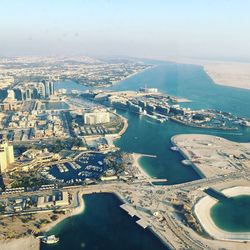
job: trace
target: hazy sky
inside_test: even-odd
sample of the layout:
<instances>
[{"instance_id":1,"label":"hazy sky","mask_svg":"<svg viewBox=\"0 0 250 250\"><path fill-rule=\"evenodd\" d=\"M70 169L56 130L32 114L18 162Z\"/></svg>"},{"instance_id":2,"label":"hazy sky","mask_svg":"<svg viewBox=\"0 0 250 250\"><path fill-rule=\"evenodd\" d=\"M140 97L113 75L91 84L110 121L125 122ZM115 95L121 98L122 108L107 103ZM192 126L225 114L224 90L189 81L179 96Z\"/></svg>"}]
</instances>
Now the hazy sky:
<instances>
[{"instance_id":1,"label":"hazy sky","mask_svg":"<svg viewBox=\"0 0 250 250\"><path fill-rule=\"evenodd\" d=\"M214 57L218 58L229 57L250 58L250 0L244 0L0 0L0 55L28 55L32 54L39 55L75 54L94 55L122 55L161 58L172 56Z\"/></svg>"}]
</instances>

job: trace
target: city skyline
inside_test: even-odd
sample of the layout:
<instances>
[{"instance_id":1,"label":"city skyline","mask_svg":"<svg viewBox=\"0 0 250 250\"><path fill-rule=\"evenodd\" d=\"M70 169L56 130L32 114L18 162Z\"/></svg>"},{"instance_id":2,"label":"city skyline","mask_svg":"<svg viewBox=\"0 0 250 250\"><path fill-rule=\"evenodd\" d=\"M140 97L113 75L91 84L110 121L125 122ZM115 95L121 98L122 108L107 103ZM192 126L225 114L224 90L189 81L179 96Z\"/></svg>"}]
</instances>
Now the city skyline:
<instances>
[{"instance_id":1,"label":"city skyline","mask_svg":"<svg viewBox=\"0 0 250 250\"><path fill-rule=\"evenodd\" d=\"M249 108L250 92L250 52L249 13L250 1L242 0L83 0L0 0L0 237L0 250L81 250L175 250L179 249L212 250L236 250L250 249L250 116Z\"/></svg>"},{"instance_id":2,"label":"city skyline","mask_svg":"<svg viewBox=\"0 0 250 250\"><path fill-rule=\"evenodd\" d=\"M250 3L246 1L199 1L195 0L187 1L180 0L176 1L121 1L81 1L77 0L71 1L19 1L13 0L11 1L1 1L0 6L2 13L0 19L1 42L0 47L0 56L47 55L88 55L92 56L107 55L115 56L120 55L162 59L185 57L217 59L250 60L249 34L248 29L250 21L248 14Z\"/></svg>"}]
</instances>

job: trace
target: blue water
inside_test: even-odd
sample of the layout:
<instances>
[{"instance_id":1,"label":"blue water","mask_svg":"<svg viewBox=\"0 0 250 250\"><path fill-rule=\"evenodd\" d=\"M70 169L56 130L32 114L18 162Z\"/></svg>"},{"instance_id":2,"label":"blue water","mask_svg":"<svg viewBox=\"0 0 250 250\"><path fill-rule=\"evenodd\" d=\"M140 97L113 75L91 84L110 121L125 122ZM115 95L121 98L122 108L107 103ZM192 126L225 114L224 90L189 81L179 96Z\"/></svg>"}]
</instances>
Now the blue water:
<instances>
[{"instance_id":1,"label":"blue water","mask_svg":"<svg viewBox=\"0 0 250 250\"><path fill-rule=\"evenodd\" d=\"M68 163L67 162L63 164L67 167L68 171L66 172L60 172L57 165L53 165L49 172L51 174L59 180L63 180L65 182L72 179L78 179L83 180L87 178L98 179L103 173L106 169L107 168L104 159L106 155L98 153L99 154L89 153L87 158L86 160L86 156L78 158L75 162L81 168L77 169L72 168L72 166ZM86 169L87 165L88 167L89 165L98 166L98 169ZM78 174L84 170L85 174L79 175ZM100 160L102 162L101 165L99 164Z\"/></svg>"},{"instance_id":2,"label":"blue water","mask_svg":"<svg viewBox=\"0 0 250 250\"><path fill-rule=\"evenodd\" d=\"M201 66L187 65L182 65L170 63L166 63L147 70L133 77L119 83L108 89L117 90L136 90L146 85L149 87L156 87L162 92L177 96L186 98L192 101L191 103L185 103L184 106L196 109L206 108L219 109L225 111L231 112L237 116L250 117L250 91L248 90L226 87L215 84L203 70ZM236 132L228 131L202 129L189 127L169 121L163 124L160 124L127 112L118 111L119 113L128 118L129 126L126 133L114 143L124 151L157 155L157 158L151 158L143 157L140 161L147 172L151 175L155 177L168 179L168 184L180 183L192 180L198 179L199 177L192 168L181 165L182 158L178 153L170 151L171 143L170 139L173 135L185 133L200 133L221 136L227 139L242 142L246 142L250 141L250 128L243 128ZM81 90L86 90L86 87L72 82L70 84L60 83L56 87L65 87Z\"/></svg>"},{"instance_id":3,"label":"blue water","mask_svg":"<svg viewBox=\"0 0 250 250\"><path fill-rule=\"evenodd\" d=\"M118 90L136 90L146 85L149 87L156 87L162 92L192 100L192 103L188 103L185 105L194 108L211 108L218 109L230 112L240 116L250 117L250 112L249 108L250 104L250 90L222 86L215 84L207 74L206 74L201 66L176 64L172 63L166 63L150 69L121 82L107 89ZM66 83L62 82L57 84L56 88L60 88L84 90L88 89L87 87L71 82Z\"/></svg>"},{"instance_id":4,"label":"blue water","mask_svg":"<svg viewBox=\"0 0 250 250\"><path fill-rule=\"evenodd\" d=\"M149 231L144 229L136 224L136 218L130 218L126 212L118 207L122 204L120 201L115 195L105 193L101 194L84 195L85 209L83 213L66 219L48 233L54 234L59 236L60 240L59 244L51 245L46 245L42 244L41 250L78 250L82 249L87 250L167 250L168 248L160 242L158 238Z\"/></svg>"},{"instance_id":5,"label":"blue water","mask_svg":"<svg viewBox=\"0 0 250 250\"><path fill-rule=\"evenodd\" d=\"M220 228L227 231L234 232L249 232L250 230L250 216L249 212L250 206L250 196L244 195L240 195L242 196L236 196L229 199L224 199L220 201L217 202L211 209L210 213L216 225Z\"/></svg>"},{"instance_id":6,"label":"blue water","mask_svg":"<svg viewBox=\"0 0 250 250\"><path fill-rule=\"evenodd\" d=\"M134 222L127 214L122 215L117 203L110 196L104 195L91 195L86 197L86 206L89 210L78 216L64 221L54 228L51 232L63 237L63 242L55 246L45 246L41 249L65 249L64 246L68 249L81 249L82 245L88 249L100 249L98 250L115 249L133 250L142 249L162 249L159 239L155 241L155 236L148 231L144 231L137 225L129 227L127 225ZM185 106L197 109L204 108L220 109L221 110L231 112L236 115L241 116L250 117L250 91L216 85L199 66L187 65L179 65L171 63L161 63L155 68L149 69L110 88L114 90L137 90L141 87L145 86L158 88L162 92L186 98L192 100L192 103L186 103ZM121 150L131 152L137 152L156 155L156 158L143 157L140 161L144 168L150 175L161 178L168 178L168 184L181 183L200 178L191 167L184 166L180 163L182 158L178 152L173 152L170 150L171 144L170 140L173 135L185 133L202 133L220 136L232 140L242 142L246 142L250 141L250 129L242 129L235 132L227 131L202 129L189 127L169 121L163 124L160 124L127 112L118 112L128 118L129 126L126 132L115 144L121 148ZM73 82L63 83L57 83L57 88L64 88L71 89L86 90L87 88ZM114 216L116 223L111 223ZM110 208L106 209L108 203ZM122 225L125 225L126 231ZM148 239L150 243L146 242Z\"/></svg>"}]
</instances>

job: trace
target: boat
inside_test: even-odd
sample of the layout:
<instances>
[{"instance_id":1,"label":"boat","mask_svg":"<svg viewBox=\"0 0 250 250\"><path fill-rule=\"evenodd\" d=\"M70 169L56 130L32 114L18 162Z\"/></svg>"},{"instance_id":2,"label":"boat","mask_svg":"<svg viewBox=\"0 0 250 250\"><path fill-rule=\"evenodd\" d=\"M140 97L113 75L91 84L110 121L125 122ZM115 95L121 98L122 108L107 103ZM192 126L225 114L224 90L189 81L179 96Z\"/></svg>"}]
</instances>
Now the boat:
<instances>
[{"instance_id":1,"label":"boat","mask_svg":"<svg viewBox=\"0 0 250 250\"><path fill-rule=\"evenodd\" d=\"M172 149L170 150L175 151L179 151L179 148L175 146L174 146L170 148Z\"/></svg>"},{"instance_id":2,"label":"boat","mask_svg":"<svg viewBox=\"0 0 250 250\"><path fill-rule=\"evenodd\" d=\"M50 235L50 236L43 237L41 241L46 244L54 244L58 242L59 242L59 238L54 235Z\"/></svg>"},{"instance_id":3,"label":"boat","mask_svg":"<svg viewBox=\"0 0 250 250\"><path fill-rule=\"evenodd\" d=\"M188 160L182 160L182 164L187 165L185 166L189 166L192 165L192 161Z\"/></svg>"}]
</instances>

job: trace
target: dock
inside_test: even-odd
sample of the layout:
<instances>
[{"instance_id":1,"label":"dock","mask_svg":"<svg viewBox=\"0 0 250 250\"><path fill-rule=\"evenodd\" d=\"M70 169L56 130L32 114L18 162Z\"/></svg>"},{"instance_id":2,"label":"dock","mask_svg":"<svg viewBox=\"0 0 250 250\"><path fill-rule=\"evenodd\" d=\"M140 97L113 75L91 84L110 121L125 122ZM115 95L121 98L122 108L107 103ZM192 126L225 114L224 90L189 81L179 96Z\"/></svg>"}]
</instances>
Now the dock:
<instances>
[{"instance_id":1,"label":"dock","mask_svg":"<svg viewBox=\"0 0 250 250\"><path fill-rule=\"evenodd\" d=\"M127 204L122 204L120 207L124 210L132 217L136 216L139 217L135 209L136 208L134 208Z\"/></svg>"},{"instance_id":2,"label":"dock","mask_svg":"<svg viewBox=\"0 0 250 250\"><path fill-rule=\"evenodd\" d=\"M144 219L142 218L139 220L135 222L143 228L146 229L149 225L149 223Z\"/></svg>"},{"instance_id":3,"label":"dock","mask_svg":"<svg viewBox=\"0 0 250 250\"><path fill-rule=\"evenodd\" d=\"M142 227L144 229L146 229L149 225L149 223L143 218L141 218L139 217L141 217L138 213L135 208L127 204L122 204L120 207L124 210L132 217L134 217L135 216L141 219L137 220L136 223Z\"/></svg>"}]
</instances>

